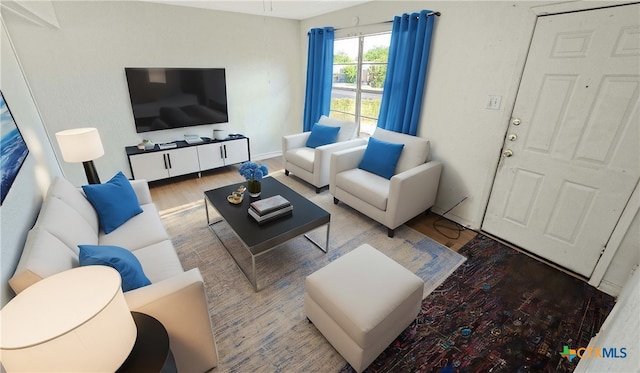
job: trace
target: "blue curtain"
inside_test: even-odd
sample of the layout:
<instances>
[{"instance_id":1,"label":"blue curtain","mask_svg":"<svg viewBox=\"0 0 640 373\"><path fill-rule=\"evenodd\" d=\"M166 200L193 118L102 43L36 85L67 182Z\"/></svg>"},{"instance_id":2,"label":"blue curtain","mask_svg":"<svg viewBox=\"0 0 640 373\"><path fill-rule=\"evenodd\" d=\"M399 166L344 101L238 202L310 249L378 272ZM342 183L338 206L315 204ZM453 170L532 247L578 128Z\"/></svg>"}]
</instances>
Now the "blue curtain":
<instances>
[{"instance_id":1,"label":"blue curtain","mask_svg":"<svg viewBox=\"0 0 640 373\"><path fill-rule=\"evenodd\" d=\"M332 83L333 57L334 31L332 27L313 28L308 32L309 38L308 61L303 124L303 131L310 131L312 126L317 122L321 115L328 115L330 108L331 91Z\"/></svg>"},{"instance_id":2,"label":"blue curtain","mask_svg":"<svg viewBox=\"0 0 640 373\"><path fill-rule=\"evenodd\" d=\"M428 62L435 15L431 10L424 10L419 13L407 14L394 17L387 70L378 122L378 127L397 132L413 135L417 134Z\"/></svg>"}]
</instances>

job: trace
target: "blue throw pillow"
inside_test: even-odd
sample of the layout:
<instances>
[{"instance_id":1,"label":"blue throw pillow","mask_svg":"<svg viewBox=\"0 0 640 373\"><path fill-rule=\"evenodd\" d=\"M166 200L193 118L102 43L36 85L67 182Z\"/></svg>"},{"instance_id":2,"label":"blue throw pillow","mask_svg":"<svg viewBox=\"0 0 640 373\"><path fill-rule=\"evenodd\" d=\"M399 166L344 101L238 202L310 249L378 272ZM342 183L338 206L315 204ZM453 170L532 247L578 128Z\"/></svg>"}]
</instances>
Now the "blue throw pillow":
<instances>
[{"instance_id":1,"label":"blue throw pillow","mask_svg":"<svg viewBox=\"0 0 640 373\"><path fill-rule=\"evenodd\" d=\"M317 123L312 126L310 135L306 143L306 147L316 148L316 147L329 144L334 143L337 137L341 127L335 126L330 126L322 125Z\"/></svg>"},{"instance_id":2,"label":"blue throw pillow","mask_svg":"<svg viewBox=\"0 0 640 373\"><path fill-rule=\"evenodd\" d=\"M131 218L143 211L139 204L136 194L128 179L120 171L110 180L104 184L97 184L85 185L82 187L85 194L97 213L99 218L99 223L104 232L108 234L123 224Z\"/></svg>"},{"instance_id":3,"label":"blue throw pillow","mask_svg":"<svg viewBox=\"0 0 640 373\"><path fill-rule=\"evenodd\" d=\"M80 266L97 265L102 265L111 267L115 269L119 272L122 279L122 289L124 292L135 289L151 284L150 280L146 276L138 259L128 250L117 246L83 245L78 245L80 250L79 259Z\"/></svg>"},{"instance_id":4,"label":"blue throw pillow","mask_svg":"<svg viewBox=\"0 0 640 373\"><path fill-rule=\"evenodd\" d=\"M399 144L382 141L370 136L368 144L362 159L358 166L361 169L378 175L387 179L390 179L395 173L396 166L404 146L404 144Z\"/></svg>"}]
</instances>

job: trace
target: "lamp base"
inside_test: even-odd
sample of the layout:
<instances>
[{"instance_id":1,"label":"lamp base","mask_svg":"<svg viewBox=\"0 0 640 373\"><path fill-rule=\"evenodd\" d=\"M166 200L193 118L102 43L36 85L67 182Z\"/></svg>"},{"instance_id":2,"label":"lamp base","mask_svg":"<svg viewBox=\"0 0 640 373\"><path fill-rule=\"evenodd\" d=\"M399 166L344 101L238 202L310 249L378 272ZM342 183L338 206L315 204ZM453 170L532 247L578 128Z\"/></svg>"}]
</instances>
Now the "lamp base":
<instances>
[{"instance_id":1,"label":"lamp base","mask_svg":"<svg viewBox=\"0 0 640 373\"><path fill-rule=\"evenodd\" d=\"M87 179L89 184L101 184L97 171L92 160L88 161L82 162L83 164Z\"/></svg>"}]
</instances>

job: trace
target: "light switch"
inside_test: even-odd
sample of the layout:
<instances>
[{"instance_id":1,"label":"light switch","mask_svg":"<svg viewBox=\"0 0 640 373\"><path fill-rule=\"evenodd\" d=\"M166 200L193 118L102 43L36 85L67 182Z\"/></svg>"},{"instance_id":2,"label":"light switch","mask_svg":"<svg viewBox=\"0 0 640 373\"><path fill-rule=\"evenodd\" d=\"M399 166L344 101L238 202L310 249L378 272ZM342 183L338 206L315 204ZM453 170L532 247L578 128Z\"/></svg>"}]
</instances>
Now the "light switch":
<instances>
[{"instance_id":1,"label":"light switch","mask_svg":"<svg viewBox=\"0 0 640 373\"><path fill-rule=\"evenodd\" d=\"M487 99L486 108L488 109L495 110L499 110L501 105L501 99L502 97L498 95L489 95Z\"/></svg>"}]
</instances>

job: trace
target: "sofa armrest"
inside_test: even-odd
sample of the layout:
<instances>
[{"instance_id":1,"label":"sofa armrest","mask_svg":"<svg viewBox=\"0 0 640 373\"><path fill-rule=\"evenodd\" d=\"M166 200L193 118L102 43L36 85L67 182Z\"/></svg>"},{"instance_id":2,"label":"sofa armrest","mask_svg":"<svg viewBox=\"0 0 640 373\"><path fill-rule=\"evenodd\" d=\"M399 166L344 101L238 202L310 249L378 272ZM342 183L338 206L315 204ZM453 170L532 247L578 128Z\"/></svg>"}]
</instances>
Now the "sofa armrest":
<instances>
[{"instance_id":1,"label":"sofa armrest","mask_svg":"<svg viewBox=\"0 0 640 373\"><path fill-rule=\"evenodd\" d=\"M205 372L216 366L218 362L218 354L212 330L205 290L204 282L198 269L195 268L181 274L147 286L126 292L125 298L131 310L145 313L158 319L165 327L169 335L171 349L174 355L178 372Z\"/></svg>"},{"instance_id":2,"label":"sofa armrest","mask_svg":"<svg viewBox=\"0 0 640 373\"><path fill-rule=\"evenodd\" d=\"M388 205L389 209L385 215L385 225L389 228L394 229L405 222L430 208L435 203L442 167L442 163L438 161L430 161L406 171L395 175L390 180L390 185Z\"/></svg>"},{"instance_id":3,"label":"sofa armrest","mask_svg":"<svg viewBox=\"0 0 640 373\"><path fill-rule=\"evenodd\" d=\"M152 200L147 180L140 179L138 180L129 180L136 194L138 201L140 205L153 203Z\"/></svg>"},{"instance_id":4,"label":"sofa armrest","mask_svg":"<svg viewBox=\"0 0 640 373\"><path fill-rule=\"evenodd\" d=\"M361 138L354 139L333 143L321 146L315 148L314 161L314 185L329 185L331 155L336 152L349 149L367 144L367 139Z\"/></svg>"},{"instance_id":5,"label":"sofa armrest","mask_svg":"<svg viewBox=\"0 0 640 373\"><path fill-rule=\"evenodd\" d=\"M291 135L287 135L282 137L282 149L283 157L287 150L305 147L308 139L311 132L310 131Z\"/></svg>"}]
</instances>

